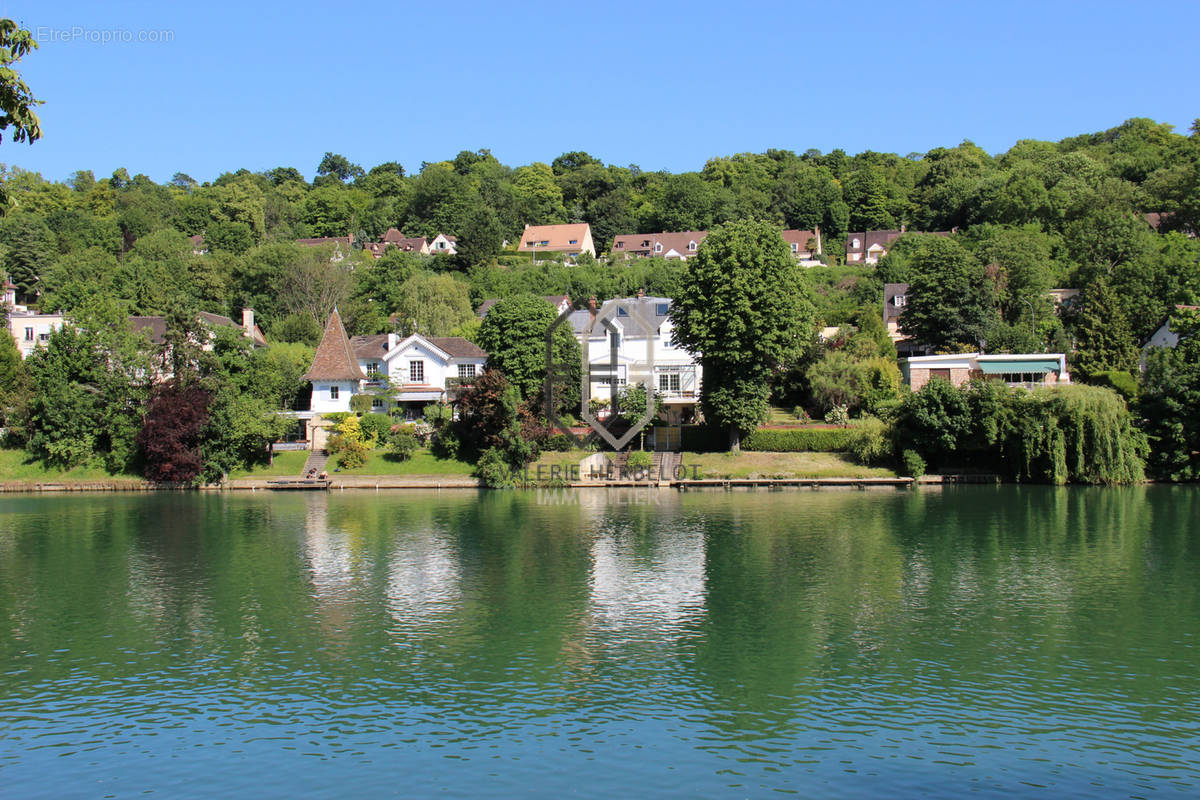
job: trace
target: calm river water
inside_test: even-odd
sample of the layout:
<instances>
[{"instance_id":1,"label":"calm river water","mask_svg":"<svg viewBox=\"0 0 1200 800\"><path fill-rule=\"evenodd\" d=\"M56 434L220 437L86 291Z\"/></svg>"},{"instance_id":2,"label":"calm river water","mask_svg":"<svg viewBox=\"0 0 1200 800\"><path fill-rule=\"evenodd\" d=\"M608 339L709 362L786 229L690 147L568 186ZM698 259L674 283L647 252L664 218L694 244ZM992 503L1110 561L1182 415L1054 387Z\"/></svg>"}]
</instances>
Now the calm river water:
<instances>
[{"instance_id":1,"label":"calm river water","mask_svg":"<svg viewBox=\"0 0 1200 800\"><path fill-rule=\"evenodd\" d=\"M1031 797L1200 796L1200 488L1066 489L1009 486L912 492L864 491L549 493L353 493L0 496L0 797L584 796Z\"/></svg>"}]
</instances>

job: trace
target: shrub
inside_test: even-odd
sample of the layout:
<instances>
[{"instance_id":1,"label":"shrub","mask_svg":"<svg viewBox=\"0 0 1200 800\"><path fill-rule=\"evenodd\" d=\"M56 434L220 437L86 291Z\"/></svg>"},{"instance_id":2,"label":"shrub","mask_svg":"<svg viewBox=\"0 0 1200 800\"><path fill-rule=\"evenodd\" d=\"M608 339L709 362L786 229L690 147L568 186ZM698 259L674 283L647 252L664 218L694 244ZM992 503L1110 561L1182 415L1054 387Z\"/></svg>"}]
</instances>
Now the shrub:
<instances>
[{"instance_id":1,"label":"shrub","mask_svg":"<svg viewBox=\"0 0 1200 800\"><path fill-rule=\"evenodd\" d=\"M754 431L742 440L742 449L749 451L770 452L851 452L856 434L855 428L802 428L777 430L769 429L761 429Z\"/></svg>"},{"instance_id":2,"label":"shrub","mask_svg":"<svg viewBox=\"0 0 1200 800\"><path fill-rule=\"evenodd\" d=\"M653 463L653 457L648 451L634 451L629 456L627 463L628 469L632 471L643 471L650 468Z\"/></svg>"},{"instance_id":3,"label":"shrub","mask_svg":"<svg viewBox=\"0 0 1200 800\"><path fill-rule=\"evenodd\" d=\"M843 405L836 405L825 415L825 422L829 424L844 426L849 425L849 415L847 406Z\"/></svg>"},{"instance_id":4,"label":"shrub","mask_svg":"<svg viewBox=\"0 0 1200 800\"><path fill-rule=\"evenodd\" d=\"M490 447L482 453L475 470L475 475L480 478L486 487L496 489L513 487L513 472L503 451L496 447Z\"/></svg>"},{"instance_id":5,"label":"shrub","mask_svg":"<svg viewBox=\"0 0 1200 800\"><path fill-rule=\"evenodd\" d=\"M404 430L398 430L390 434L388 441L388 450L389 456L398 461L405 461L410 458L417 447L417 438L411 433Z\"/></svg>"},{"instance_id":6,"label":"shrub","mask_svg":"<svg viewBox=\"0 0 1200 800\"><path fill-rule=\"evenodd\" d=\"M349 404L353 413L360 415L364 415L370 412L372 408L372 398L369 394L359 393L353 395L350 399Z\"/></svg>"},{"instance_id":7,"label":"shrub","mask_svg":"<svg viewBox=\"0 0 1200 800\"><path fill-rule=\"evenodd\" d=\"M573 441L569 435L562 433L556 433L547 437L542 445L542 449L546 451L557 452L563 452L570 451L573 447Z\"/></svg>"},{"instance_id":8,"label":"shrub","mask_svg":"<svg viewBox=\"0 0 1200 800\"><path fill-rule=\"evenodd\" d=\"M383 414L370 413L360 417L360 427L365 439L372 442L380 442L387 441L392 427L392 422L389 417Z\"/></svg>"},{"instance_id":9,"label":"shrub","mask_svg":"<svg viewBox=\"0 0 1200 800\"><path fill-rule=\"evenodd\" d=\"M452 410L449 405L438 403L434 403L424 407L423 412L423 417L435 430L439 430L452 420Z\"/></svg>"},{"instance_id":10,"label":"shrub","mask_svg":"<svg viewBox=\"0 0 1200 800\"><path fill-rule=\"evenodd\" d=\"M909 476L915 478L920 478L925 474L926 466L924 459L915 450L907 449L903 453L902 460L905 473Z\"/></svg>"},{"instance_id":11,"label":"shrub","mask_svg":"<svg viewBox=\"0 0 1200 800\"><path fill-rule=\"evenodd\" d=\"M1096 372L1087 379L1090 384L1112 389L1122 396L1127 402L1135 400L1138 396L1139 392L1138 382L1130 372L1118 370Z\"/></svg>"},{"instance_id":12,"label":"shrub","mask_svg":"<svg viewBox=\"0 0 1200 800\"><path fill-rule=\"evenodd\" d=\"M366 444L359 440L348 440L343 437L338 453L337 462L342 469L356 469L361 467L365 464L367 449Z\"/></svg>"},{"instance_id":13,"label":"shrub","mask_svg":"<svg viewBox=\"0 0 1200 800\"><path fill-rule=\"evenodd\" d=\"M368 446L363 436L359 418L352 414L347 414L336 427L337 433L329 437L328 446L330 453L338 454L337 462L342 469L355 469L364 465Z\"/></svg>"},{"instance_id":14,"label":"shrub","mask_svg":"<svg viewBox=\"0 0 1200 800\"><path fill-rule=\"evenodd\" d=\"M461 439L453 426L447 426L433 436L431 443L431 451L434 456L440 459L458 459L462 446Z\"/></svg>"},{"instance_id":15,"label":"shrub","mask_svg":"<svg viewBox=\"0 0 1200 800\"><path fill-rule=\"evenodd\" d=\"M850 446L850 451L856 460L862 464L869 464L878 462L890 456L893 452L890 440L888 426L878 418L869 416L863 418L851 429Z\"/></svg>"}]
</instances>

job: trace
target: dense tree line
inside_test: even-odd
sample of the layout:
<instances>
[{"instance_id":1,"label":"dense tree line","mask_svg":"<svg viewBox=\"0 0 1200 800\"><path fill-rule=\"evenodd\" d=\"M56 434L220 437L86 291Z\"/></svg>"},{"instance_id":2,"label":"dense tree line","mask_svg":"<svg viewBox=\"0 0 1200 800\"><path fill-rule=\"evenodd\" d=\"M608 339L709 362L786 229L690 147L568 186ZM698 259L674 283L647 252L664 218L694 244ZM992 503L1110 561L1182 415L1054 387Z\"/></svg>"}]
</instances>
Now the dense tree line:
<instances>
[{"instance_id":1,"label":"dense tree line","mask_svg":"<svg viewBox=\"0 0 1200 800\"><path fill-rule=\"evenodd\" d=\"M94 313L176 315L195 308L237 316L250 305L272 342L315 346L328 310L339 306L351 335L395 331L480 338L474 310L484 299L566 293L577 302L646 292L681 299L694 281L688 270L707 265L716 281L733 250L686 265L659 259L533 263L513 251L525 224L587 221L601 250L619 233L705 229L734 231L749 218L777 227L822 229L826 268L770 272L755 308L799 319L795 340L762 355L757 394L746 385L718 386L748 413L724 421L744 431L769 400L819 413L844 407L848 413L887 414L900 400L892 348L877 326L883 282L910 283L905 330L941 350L1066 351L1077 376L1098 382L1138 371L1138 345L1177 305L1200 302L1200 123L1185 136L1149 119L1133 119L1107 131L1051 142L1024 140L994 157L969 142L920 154L768 151L713 158L698 171L675 174L607 164L584 152L565 153L551 162L510 167L484 149L407 170L396 161L365 168L336 153L325 153L311 182L295 167L232 171L203 184L180 172L164 185L121 168L105 179L83 169L61 183L15 167L0 171L10 208L0 223L0 266L29 305L83 317ZM100 389L87 399L92 418L119 420L119 402L103 394L104 376L50 370L36 362L7 369L8 354L0 350L0 401L39 455L70 460L72 448L93 447L115 468L127 468L137 435L109 425L114 442L39 436L38 422L64 410L13 401L61 381ZM407 235L455 234L458 256L420 256L392 249L377 261L360 247L394 226ZM877 267L842 263L847 232L908 228ZM126 401L151 409L204 398L210 407L187 418L210 426L222 414L221 391L210 386L168 398L144 385ZM1161 358L1153 369L1158 410L1174 408L1166 398L1180 364ZM1046 291L1059 286L1084 290L1070 305L1056 308ZM355 245L300 246L298 238L353 237ZM844 333L819 346L813 334L819 326L843 326ZM136 376L140 367L114 358L108 366ZM528 394L532 376L508 376ZM70 345L85 350L110 345L93 341ZM803 299L795 310L777 295ZM1175 459L1170 474L1188 475Z\"/></svg>"}]
</instances>

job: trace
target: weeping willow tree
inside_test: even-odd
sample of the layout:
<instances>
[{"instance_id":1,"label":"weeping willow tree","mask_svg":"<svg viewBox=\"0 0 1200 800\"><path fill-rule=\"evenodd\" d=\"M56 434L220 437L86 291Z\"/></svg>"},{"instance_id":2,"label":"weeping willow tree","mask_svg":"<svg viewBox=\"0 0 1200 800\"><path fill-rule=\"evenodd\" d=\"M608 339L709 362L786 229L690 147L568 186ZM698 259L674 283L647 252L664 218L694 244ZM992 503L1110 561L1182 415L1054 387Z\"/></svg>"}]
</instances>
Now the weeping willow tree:
<instances>
[{"instance_id":1,"label":"weeping willow tree","mask_svg":"<svg viewBox=\"0 0 1200 800\"><path fill-rule=\"evenodd\" d=\"M1047 387L1014 399L1016 406L1006 448L1018 480L1051 483L1127 484L1144 480L1144 469L1147 446L1144 435L1134 427L1124 400L1113 391L1100 387L1080 385Z\"/></svg>"}]
</instances>

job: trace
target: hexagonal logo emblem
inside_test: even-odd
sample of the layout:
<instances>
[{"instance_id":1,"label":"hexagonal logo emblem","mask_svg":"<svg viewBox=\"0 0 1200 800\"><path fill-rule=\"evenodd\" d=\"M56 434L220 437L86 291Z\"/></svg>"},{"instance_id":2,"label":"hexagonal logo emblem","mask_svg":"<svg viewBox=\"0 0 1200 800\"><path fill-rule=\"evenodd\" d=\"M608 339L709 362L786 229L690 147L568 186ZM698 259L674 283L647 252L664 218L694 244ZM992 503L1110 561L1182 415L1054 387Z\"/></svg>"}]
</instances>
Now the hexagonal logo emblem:
<instances>
[{"instance_id":1,"label":"hexagonal logo emblem","mask_svg":"<svg viewBox=\"0 0 1200 800\"><path fill-rule=\"evenodd\" d=\"M652 421L655 415L654 360L654 319L649 313L650 302L641 298L609 300L591 317L581 333L580 417L602 438L619 452ZM610 393L610 408L616 413L621 378L623 374L628 386L641 382L646 388L646 405L643 413L620 438L605 427L591 409L593 374L596 382L606 386ZM555 430L570 436L577 446L582 447L583 443L557 415L556 409L561 392L562 381L570 372L569 367L556 361L553 345L554 332L562 325L568 324L574 310L568 309L560 314L546 331L546 378L543 392L546 416ZM592 337L602 333L607 349L607 360L602 356L594 361L592 357ZM639 342L644 342L644 352Z\"/></svg>"}]
</instances>

